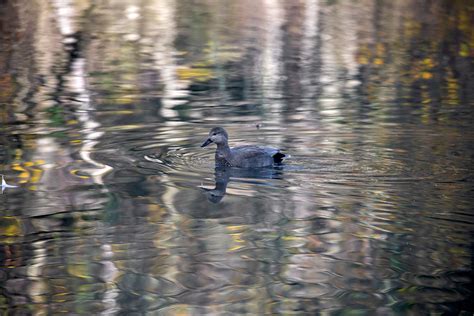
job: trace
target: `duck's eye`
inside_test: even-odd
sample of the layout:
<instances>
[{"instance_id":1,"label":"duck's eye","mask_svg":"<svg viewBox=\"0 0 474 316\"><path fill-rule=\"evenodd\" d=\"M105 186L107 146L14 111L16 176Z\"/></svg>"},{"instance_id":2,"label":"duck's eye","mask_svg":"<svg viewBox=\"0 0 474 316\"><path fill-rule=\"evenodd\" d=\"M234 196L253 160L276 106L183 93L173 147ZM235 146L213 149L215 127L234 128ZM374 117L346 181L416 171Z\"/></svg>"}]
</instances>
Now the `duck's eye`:
<instances>
[{"instance_id":1,"label":"duck's eye","mask_svg":"<svg viewBox=\"0 0 474 316\"><path fill-rule=\"evenodd\" d=\"M217 133L213 133L212 136L218 135L217 134Z\"/></svg>"}]
</instances>

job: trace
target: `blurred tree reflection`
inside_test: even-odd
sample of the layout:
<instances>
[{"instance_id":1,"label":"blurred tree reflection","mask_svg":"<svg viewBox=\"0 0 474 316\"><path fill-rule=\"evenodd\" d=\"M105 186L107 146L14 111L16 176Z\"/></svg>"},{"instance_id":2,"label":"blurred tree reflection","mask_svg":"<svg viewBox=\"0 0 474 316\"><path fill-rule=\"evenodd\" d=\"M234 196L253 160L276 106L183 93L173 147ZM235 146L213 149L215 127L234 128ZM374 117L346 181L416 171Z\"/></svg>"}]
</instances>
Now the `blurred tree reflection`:
<instances>
[{"instance_id":1,"label":"blurred tree reflection","mask_svg":"<svg viewBox=\"0 0 474 316\"><path fill-rule=\"evenodd\" d=\"M315 313L322 308L348 312L390 314L389 309L416 312L426 307L434 314L447 309L450 302L469 301L464 272L470 268L470 218L464 215L472 206L469 170L472 160L472 121L474 93L474 4L460 0L267 1L153 0L92 1L0 0L0 160L3 172L23 188L2 197L0 218L1 308L13 308L20 313L79 313L106 314L157 311L200 313L246 312L254 314L296 312ZM220 205L210 205L195 186L213 176L194 168L199 156L192 151L203 126L225 123L251 140L267 140L293 151L305 162L326 162L309 172L295 163L278 196L256 196L276 184L258 179L218 183L227 195L217 195ZM149 153L158 157L153 165L146 158Z\"/></svg>"}]
</instances>

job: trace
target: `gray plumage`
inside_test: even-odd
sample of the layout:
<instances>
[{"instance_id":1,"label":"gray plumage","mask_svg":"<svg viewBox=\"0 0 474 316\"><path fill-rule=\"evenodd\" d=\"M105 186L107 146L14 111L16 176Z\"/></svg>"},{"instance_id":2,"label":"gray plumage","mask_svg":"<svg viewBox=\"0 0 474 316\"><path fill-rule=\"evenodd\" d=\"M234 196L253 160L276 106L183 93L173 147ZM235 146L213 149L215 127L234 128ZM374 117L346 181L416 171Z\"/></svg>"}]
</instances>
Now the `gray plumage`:
<instances>
[{"instance_id":1,"label":"gray plumage","mask_svg":"<svg viewBox=\"0 0 474 316\"><path fill-rule=\"evenodd\" d=\"M216 166L226 166L246 168L254 168L271 166L275 164L281 163L285 155L278 149L270 147L247 145L230 148L228 144L228 134L222 127L214 127L209 133L209 137L200 147L204 147L214 142L217 146L215 157Z\"/></svg>"}]
</instances>

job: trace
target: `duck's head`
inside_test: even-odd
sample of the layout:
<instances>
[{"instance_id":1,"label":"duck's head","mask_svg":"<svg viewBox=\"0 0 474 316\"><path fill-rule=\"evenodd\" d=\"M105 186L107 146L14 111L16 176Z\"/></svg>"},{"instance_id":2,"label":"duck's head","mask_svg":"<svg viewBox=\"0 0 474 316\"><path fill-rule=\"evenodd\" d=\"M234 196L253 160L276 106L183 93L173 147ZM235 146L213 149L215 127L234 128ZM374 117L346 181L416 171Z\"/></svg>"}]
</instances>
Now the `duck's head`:
<instances>
[{"instance_id":1,"label":"duck's head","mask_svg":"<svg viewBox=\"0 0 474 316\"><path fill-rule=\"evenodd\" d=\"M215 127L210 130L208 138L200 147L204 147L212 143L216 143L218 145L227 143L228 139L228 135L226 131L221 127Z\"/></svg>"}]
</instances>

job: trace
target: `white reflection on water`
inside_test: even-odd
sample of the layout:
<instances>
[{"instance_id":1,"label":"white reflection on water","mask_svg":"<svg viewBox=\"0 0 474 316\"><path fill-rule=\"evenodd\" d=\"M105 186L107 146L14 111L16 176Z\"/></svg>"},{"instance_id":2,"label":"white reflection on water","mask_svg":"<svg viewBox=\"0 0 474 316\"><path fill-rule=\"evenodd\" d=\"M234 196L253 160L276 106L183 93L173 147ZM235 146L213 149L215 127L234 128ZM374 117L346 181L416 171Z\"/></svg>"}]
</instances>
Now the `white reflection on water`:
<instances>
[{"instance_id":1,"label":"white reflection on water","mask_svg":"<svg viewBox=\"0 0 474 316\"><path fill-rule=\"evenodd\" d=\"M397 304L412 305L414 294L422 307L441 309L464 297L463 281L443 282L438 276L467 272L472 252L467 238L472 218L460 213L470 207L469 180L435 183L433 179L443 180L447 165L459 175L469 163L469 135L464 135L455 122L448 128L440 121L405 125L406 119L416 119L412 112L393 117L391 126L383 124L386 117L371 117L372 129L362 129L366 123L351 115L362 108L348 82L360 71L355 59L360 42L355 24L370 21L365 30L374 31L373 18L348 2L302 1L261 1L228 29L226 11L220 2L195 1L201 9L186 11L178 1L128 1L100 2L91 16L79 14L81 3L58 2L63 31L45 18L55 10L41 6L36 37L34 63L22 62L14 78L20 87L11 98L26 108L26 100L34 100L31 124L21 136L27 144L20 147L24 154L17 161L44 160L37 192L15 190L7 197L22 197L8 205L6 222L23 224L6 229L5 264L18 259L16 265L6 267L3 304L16 308L25 302L36 302L35 311L81 313L84 305L98 314L180 311L219 313L229 307L253 314L314 311L323 308L348 313L359 305L368 313L397 312ZM275 179L214 175L212 154L197 148L209 124L227 122L235 142L252 141L286 146L295 158ZM219 70L220 93L239 89L242 81L249 82L254 96L262 93L264 106L254 97L224 104L215 101L215 82L199 82L204 102L182 91L194 79L182 82L176 72L180 62L175 45L184 36L179 49L200 51L186 60L203 58ZM229 43L242 42L238 27L245 28L250 19L253 23L245 35L244 52L227 65L220 59L219 43L227 43L223 32L228 31ZM215 184L214 193L221 204L212 204L196 189L203 180ZM80 43L85 50L73 57L69 50L76 30L91 41ZM207 54L207 43L195 48L187 39L215 41L212 54ZM142 97L140 85L156 90L152 102ZM185 29L180 23L191 17L202 29ZM30 78L35 74L43 76L45 85L35 89ZM55 122L47 110L61 110L65 121ZM175 111L180 97L186 97L191 105ZM224 19L213 19L200 13L214 14L216 4ZM89 29L76 21L102 21ZM71 166L92 176L72 176ZM139 160L147 154L158 154L156 161ZM428 172L432 175L424 181L414 178ZM263 128L257 129L255 122L266 119ZM234 73L246 61L247 70ZM145 67L150 76L140 76ZM9 129L21 133L13 123ZM54 40L68 35L68 41ZM382 95L384 84L376 88Z\"/></svg>"},{"instance_id":2,"label":"white reflection on water","mask_svg":"<svg viewBox=\"0 0 474 316\"><path fill-rule=\"evenodd\" d=\"M91 156L95 146L99 143L100 139L104 132L100 131L101 124L99 122L95 121L91 114L94 109L93 105L90 101L89 91L86 86L86 79L87 73L86 66L86 62L84 58L77 58L72 65L72 72L69 78L70 89L77 94L77 99L79 102L79 109L77 112L77 116L79 120L83 125L81 132L84 136L82 138L82 145L80 151L81 158L94 167L90 168L83 168L91 176L96 184L103 184L103 176L114 169L110 166L95 160Z\"/></svg>"},{"instance_id":3,"label":"white reflection on water","mask_svg":"<svg viewBox=\"0 0 474 316\"><path fill-rule=\"evenodd\" d=\"M183 100L178 100L178 98L184 99L188 92L184 83L179 81L177 77L177 62L176 57L177 53L174 47L174 41L176 37L176 3L172 0L164 0L162 1L153 3L152 9L155 13L156 20L154 26L155 34L154 57L156 69L160 74L163 87L162 105L160 112L163 116L168 118L175 117L177 113L174 107L187 101Z\"/></svg>"},{"instance_id":4,"label":"white reflection on water","mask_svg":"<svg viewBox=\"0 0 474 316\"><path fill-rule=\"evenodd\" d=\"M280 1L265 0L262 2L264 15L263 34L263 43L262 52L260 58L260 69L256 68L259 72L256 76L261 78L262 94L265 104L270 105L270 110L278 110L281 106L281 102L277 100L282 97L281 89L282 79L282 65L281 60L283 40L282 26L284 22L284 12Z\"/></svg>"},{"instance_id":5,"label":"white reflection on water","mask_svg":"<svg viewBox=\"0 0 474 316\"><path fill-rule=\"evenodd\" d=\"M54 0L52 3L56 10L56 16L57 24L62 35L66 37L71 35L75 32L73 25L74 9L74 5L73 1L69 0Z\"/></svg>"},{"instance_id":6,"label":"white reflection on water","mask_svg":"<svg viewBox=\"0 0 474 316\"><path fill-rule=\"evenodd\" d=\"M306 0L304 14L303 36L302 40L301 57L302 68L301 85L303 89L303 94L302 96L309 108L314 108L314 100L312 100L316 95L316 90L318 89L317 80L317 75L315 67L315 56L317 53L319 43L316 36L317 36L319 29L319 0ZM306 101L306 99L311 99L310 101Z\"/></svg>"},{"instance_id":7,"label":"white reflection on water","mask_svg":"<svg viewBox=\"0 0 474 316\"><path fill-rule=\"evenodd\" d=\"M114 315L119 312L120 308L117 302L117 298L119 294L119 291L115 283L116 279L119 274L119 271L114 262L114 254L112 248L110 244L103 244L100 248L102 252L102 259L104 260L100 261L102 266L102 270L100 276L103 281L107 284L107 289L103 295L102 301L104 305L104 309L101 313L101 315Z\"/></svg>"}]
</instances>

